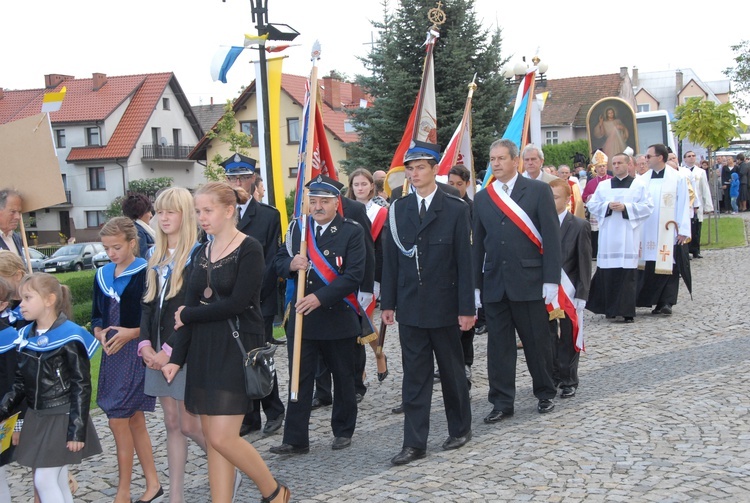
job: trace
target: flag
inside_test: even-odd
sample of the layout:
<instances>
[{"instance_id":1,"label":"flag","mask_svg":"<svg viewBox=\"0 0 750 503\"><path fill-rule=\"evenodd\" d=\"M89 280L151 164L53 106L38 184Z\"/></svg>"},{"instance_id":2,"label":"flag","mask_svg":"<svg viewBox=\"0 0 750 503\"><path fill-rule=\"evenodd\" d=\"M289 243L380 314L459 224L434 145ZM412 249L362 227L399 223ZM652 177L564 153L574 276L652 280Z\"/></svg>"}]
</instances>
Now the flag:
<instances>
[{"instance_id":1,"label":"flag","mask_svg":"<svg viewBox=\"0 0 750 503\"><path fill-rule=\"evenodd\" d=\"M215 81L219 80L224 83L227 83L226 75L240 54L244 49L244 47L234 46L221 46L216 52L212 60L210 70L212 79Z\"/></svg>"},{"instance_id":2,"label":"flag","mask_svg":"<svg viewBox=\"0 0 750 503\"><path fill-rule=\"evenodd\" d=\"M0 423L0 452L4 452L6 450L10 447L15 426L20 413L20 412L8 418Z\"/></svg>"},{"instance_id":3,"label":"flag","mask_svg":"<svg viewBox=\"0 0 750 503\"><path fill-rule=\"evenodd\" d=\"M300 44L282 44L284 45L266 46L265 48L266 52L270 53L275 52L280 52L290 47L294 47L302 45Z\"/></svg>"},{"instance_id":4,"label":"flag","mask_svg":"<svg viewBox=\"0 0 750 503\"><path fill-rule=\"evenodd\" d=\"M65 85L59 92L45 93L43 97L43 102L41 110L42 113L46 113L58 111L61 107L67 91Z\"/></svg>"},{"instance_id":5,"label":"flag","mask_svg":"<svg viewBox=\"0 0 750 503\"><path fill-rule=\"evenodd\" d=\"M531 108L529 104L533 90L533 86L536 73L536 66L529 69L519 85L516 98L512 117L501 139L508 139L512 141L521 149L526 145L528 137L528 130ZM487 172L484 179L482 186L484 188L495 180L492 174L491 166L488 164Z\"/></svg>"},{"instance_id":6,"label":"flag","mask_svg":"<svg viewBox=\"0 0 750 503\"><path fill-rule=\"evenodd\" d=\"M473 166L473 159L471 137L471 104L474 90L476 89L476 85L473 81L469 86L469 90L462 118L441 158L439 165L438 175L447 177L451 168L455 165L462 165L468 169L470 174L470 182L467 188L467 193L472 199L475 191L475 186Z\"/></svg>"},{"instance_id":7,"label":"flag","mask_svg":"<svg viewBox=\"0 0 750 503\"><path fill-rule=\"evenodd\" d=\"M243 45L246 47L258 45L264 45L269 36L268 34L260 35L255 35L245 34Z\"/></svg>"},{"instance_id":8,"label":"flag","mask_svg":"<svg viewBox=\"0 0 750 503\"><path fill-rule=\"evenodd\" d=\"M296 184L295 189L295 196L293 218L296 219L302 217L302 206L304 190L306 165L306 155L308 139L307 135L310 112L310 83L308 79L305 85L305 101L303 109L301 125L300 140L298 150L298 167Z\"/></svg>"}]
</instances>

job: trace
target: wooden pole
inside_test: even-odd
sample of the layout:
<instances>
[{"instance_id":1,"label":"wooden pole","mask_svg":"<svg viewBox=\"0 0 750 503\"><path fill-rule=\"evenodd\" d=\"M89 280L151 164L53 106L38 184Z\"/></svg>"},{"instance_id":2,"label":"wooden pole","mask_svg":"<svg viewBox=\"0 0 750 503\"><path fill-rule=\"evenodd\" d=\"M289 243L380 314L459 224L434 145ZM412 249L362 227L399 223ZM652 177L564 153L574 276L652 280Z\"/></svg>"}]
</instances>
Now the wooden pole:
<instances>
[{"instance_id":1,"label":"wooden pole","mask_svg":"<svg viewBox=\"0 0 750 503\"><path fill-rule=\"evenodd\" d=\"M28 244L26 235L24 222L22 217L20 221L20 229L23 245L23 253L25 258L26 264L29 274L32 274L33 272L30 255L28 249Z\"/></svg>"},{"instance_id":2,"label":"wooden pole","mask_svg":"<svg viewBox=\"0 0 750 503\"><path fill-rule=\"evenodd\" d=\"M312 58L313 64L310 81L308 120L306 135L305 166L302 201L302 206L300 220L300 255L307 259L307 244L306 237L309 202L306 185L310 181L313 164L314 141L318 84L317 77L317 61L320 56L320 50L317 41L313 47ZM295 312L295 324L290 392L290 401L298 402L301 358L302 333L304 318L303 314ZM298 303L305 295L306 274L307 269L298 270L296 286L296 298Z\"/></svg>"},{"instance_id":3,"label":"wooden pole","mask_svg":"<svg viewBox=\"0 0 750 503\"><path fill-rule=\"evenodd\" d=\"M521 144L519 149L522 153L524 147L527 145L529 136L529 131L531 115L534 97L535 84L536 68L532 77L529 89L527 108L524 119L524 123L522 131ZM522 159L518 169L520 173L524 172ZM541 150L541 146L538 146Z\"/></svg>"}]
</instances>

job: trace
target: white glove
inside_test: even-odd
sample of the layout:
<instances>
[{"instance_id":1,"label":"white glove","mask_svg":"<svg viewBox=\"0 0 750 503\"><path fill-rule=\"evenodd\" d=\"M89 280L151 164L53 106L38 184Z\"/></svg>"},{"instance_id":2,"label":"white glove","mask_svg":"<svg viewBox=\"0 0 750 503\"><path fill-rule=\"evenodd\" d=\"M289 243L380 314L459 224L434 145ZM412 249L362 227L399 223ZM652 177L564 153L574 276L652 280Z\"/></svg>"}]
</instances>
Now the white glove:
<instances>
[{"instance_id":1,"label":"white glove","mask_svg":"<svg viewBox=\"0 0 750 503\"><path fill-rule=\"evenodd\" d=\"M373 294L371 293L364 292L360 291L358 295L358 301L361 307L366 310L368 306L372 303L373 299Z\"/></svg>"},{"instance_id":2,"label":"white glove","mask_svg":"<svg viewBox=\"0 0 750 503\"><path fill-rule=\"evenodd\" d=\"M374 284L373 293L373 297L375 300L379 299L380 295L380 282L375 281Z\"/></svg>"},{"instance_id":3,"label":"white glove","mask_svg":"<svg viewBox=\"0 0 750 503\"><path fill-rule=\"evenodd\" d=\"M474 292L475 308L478 309L482 307L482 305L480 297L480 289L475 289Z\"/></svg>"},{"instance_id":4,"label":"white glove","mask_svg":"<svg viewBox=\"0 0 750 503\"><path fill-rule=\"evenodd\" d=\"M558 295L558 284L554 284L544 283L543 286L543 290L542 294L545 301L545 304L549 304L556 300Z\"/></svg>"},{"instance_id":5,"label":"white glove","mask_svg":"<svg viewBox=\"0 0 750 503\"><path fill-rule=\"evenodd\" d=\"M574 306L577 311L582 311L585 309L586 305L586 301L578 298L574 298L573 302Z\"/></svg>"}]
</instances>

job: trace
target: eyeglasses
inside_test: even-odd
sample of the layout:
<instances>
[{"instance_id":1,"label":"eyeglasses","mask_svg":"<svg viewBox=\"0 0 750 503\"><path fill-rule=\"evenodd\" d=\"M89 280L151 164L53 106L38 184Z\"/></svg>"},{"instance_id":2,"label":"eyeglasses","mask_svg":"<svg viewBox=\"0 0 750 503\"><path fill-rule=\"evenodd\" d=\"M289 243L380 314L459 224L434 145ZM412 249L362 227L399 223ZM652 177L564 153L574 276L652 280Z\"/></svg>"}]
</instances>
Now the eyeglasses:
<instances>
[{"instance_id":1,"label":"eyeglasses","mask_svg":"<svg viewBox=\"0 0 750 503\"><path fill-rule=\"evenodd\" d=\"M649 159L657 157L662 157L659 155L652 155L648 154L645 156L648 160Z\"/></svg>"},{"instance_id":2,"label":"eyeglasses","mask_svg":"<svg viewBox=\"0 0 750 503\"><path fill-rule=\"evenodd\" d=\"M696 155L694 154L689 154L684 157L696 157Z\"/></svg>"},{"instance_id":3,"label":"eyeglasses","mask_svg":"<svg viewBox=\"0 0 750 503\"><path fill-rule=\"evenodd\" d=\"M232 176L227 176L227 178L228 182L232 183L236 183L240 181L247 181L252 179L253 175L236 175Z\"/></svg>"}]
</instances>

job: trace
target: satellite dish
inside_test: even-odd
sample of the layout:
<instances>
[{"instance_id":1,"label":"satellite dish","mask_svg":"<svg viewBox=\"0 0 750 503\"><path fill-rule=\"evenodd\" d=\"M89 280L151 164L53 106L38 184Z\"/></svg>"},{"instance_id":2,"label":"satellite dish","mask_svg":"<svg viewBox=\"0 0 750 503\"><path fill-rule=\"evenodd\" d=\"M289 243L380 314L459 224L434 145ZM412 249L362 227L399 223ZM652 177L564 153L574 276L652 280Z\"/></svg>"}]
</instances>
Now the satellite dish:
<instances>
[{"instance_id":1,"label":"satellite dish","mask_svg":"<svg viewBox=\"0 0 750 503\"><path fill-rule=\"evenodd\" d=\"M168 145L168 141L167 138L162 136L159 141L160 145L164 147L165 147Z\"/></svg>"}]
</instances>

